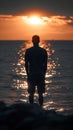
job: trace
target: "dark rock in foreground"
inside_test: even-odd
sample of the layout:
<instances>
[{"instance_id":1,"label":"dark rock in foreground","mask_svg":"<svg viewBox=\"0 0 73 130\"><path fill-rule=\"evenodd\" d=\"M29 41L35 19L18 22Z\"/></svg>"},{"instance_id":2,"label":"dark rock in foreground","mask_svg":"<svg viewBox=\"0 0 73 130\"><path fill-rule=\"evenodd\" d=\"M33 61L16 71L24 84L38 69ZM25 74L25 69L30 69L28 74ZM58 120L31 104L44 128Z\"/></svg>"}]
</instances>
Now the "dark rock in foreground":
<instances>
[{"instance_id":1,"label":"dark rock in foreground","mask_svg":"<svg viewBox=\"0 0 73 130\"><path fill-rule=\"evenodd\" d=\"M52 110L45 110L41 108L38 104L29 104L19 103L13 104L9 106L7 106L4 102L0 101L0 130L26 130L24 129L33 130L64 130L66 129L73 130L73 115L67 116L59 114Z\"/></svg>"}]
</instances>

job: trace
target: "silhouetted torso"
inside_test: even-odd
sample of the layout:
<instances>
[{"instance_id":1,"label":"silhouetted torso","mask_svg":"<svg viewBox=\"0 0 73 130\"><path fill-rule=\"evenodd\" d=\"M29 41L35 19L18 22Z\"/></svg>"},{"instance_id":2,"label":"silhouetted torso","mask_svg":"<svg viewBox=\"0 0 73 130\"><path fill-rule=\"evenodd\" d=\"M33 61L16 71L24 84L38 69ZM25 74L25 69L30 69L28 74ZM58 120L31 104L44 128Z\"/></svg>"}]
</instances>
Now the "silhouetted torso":
<instances>
[{"instance_id":1,"label":"silhouetted torso","mask_svg":"<svg viewBox=\"0 0 73 130\"><path fill-rule=\"evenodd\" d=\"M45 74L45 72L47 68L47 63L46 65L47 61L47 54L46 50L38 46L34 46L26 50L25 57L25 65L28 71L28 74L37 75L41 74Z\"/></svg>"}]
</instances>

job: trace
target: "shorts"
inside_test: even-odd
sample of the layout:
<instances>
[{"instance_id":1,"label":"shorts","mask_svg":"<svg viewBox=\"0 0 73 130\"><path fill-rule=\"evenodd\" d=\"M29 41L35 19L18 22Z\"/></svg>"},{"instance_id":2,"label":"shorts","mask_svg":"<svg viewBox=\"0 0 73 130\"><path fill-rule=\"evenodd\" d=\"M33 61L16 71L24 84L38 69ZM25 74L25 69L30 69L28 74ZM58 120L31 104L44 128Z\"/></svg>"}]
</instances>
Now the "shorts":
<instances>
[{"instance_id":1,"label":"shorts","mask_svg":"<svg viewBox=\"0 0 73 130\"><path fill-rule=\"evenodd\" d=\"M28 78L28 93L31 93L29 94L34 93L35 93L35 90L37 86L37 88L38 93L45 93L45 76L41 75L30 75Z\"/></svg>"}]
</instances>

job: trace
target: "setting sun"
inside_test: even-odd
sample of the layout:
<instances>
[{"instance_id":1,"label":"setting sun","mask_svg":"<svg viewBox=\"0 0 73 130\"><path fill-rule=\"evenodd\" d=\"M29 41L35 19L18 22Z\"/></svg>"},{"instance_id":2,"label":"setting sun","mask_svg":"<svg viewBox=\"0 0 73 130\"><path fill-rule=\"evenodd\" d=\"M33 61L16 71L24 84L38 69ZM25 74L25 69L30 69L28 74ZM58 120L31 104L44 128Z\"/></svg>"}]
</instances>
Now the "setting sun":
<instances>
[{"instance_id":1,"label":"setting sun","mask_svg":"<svg viewBox=\"0 0 73 130\"><path fill-rule=\"evenodd\" d=\"M43 19L43 17L35 16L29 16L31 17L27 16L23 16L22 18L26 23L34 25L41 25L45 23Z\"/></svg>"},{"instance_id":2,"label":"setting sun","mask_svg":"<svg viewBox=\"0 0 73 130\"><path fill-rule=\"evenodd\" d=\"M32 24L41 24L42 22L41 18L40 18L36 16L32 17L29 18L29 23Z\"/></svg>"}]
</instances>

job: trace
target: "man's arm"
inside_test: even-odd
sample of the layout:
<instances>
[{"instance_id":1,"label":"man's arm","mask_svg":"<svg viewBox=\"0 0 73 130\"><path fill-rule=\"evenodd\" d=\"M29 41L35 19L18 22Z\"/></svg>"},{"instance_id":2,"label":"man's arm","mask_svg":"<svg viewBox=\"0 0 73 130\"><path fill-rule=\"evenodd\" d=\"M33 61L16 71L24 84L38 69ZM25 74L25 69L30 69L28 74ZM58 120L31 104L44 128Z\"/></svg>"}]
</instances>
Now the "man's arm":
<instances>
[{"instance_id":1,"label":"man's arm","mask_svg":"<svg viewBox=\"0 0 73 130\"><path fill-rule=\"evenodd\" d=\"M47 63L48 57L47 52L45 52L44 63L43 68L44 66L44 74L46 74L47 68Z\"/></svg>"},{"instance_id":2,"label":"man's arm","mask_svg":"<svg viewBox=\"0 0 73 130\"><path fill-rule=\"evenodd\" d=\"M26 49L25 56L25 69L28 77L29 68L28 70L29 66L28 68L29 64L28 59L28 53Z\"/></svg>"}]
</instances>

